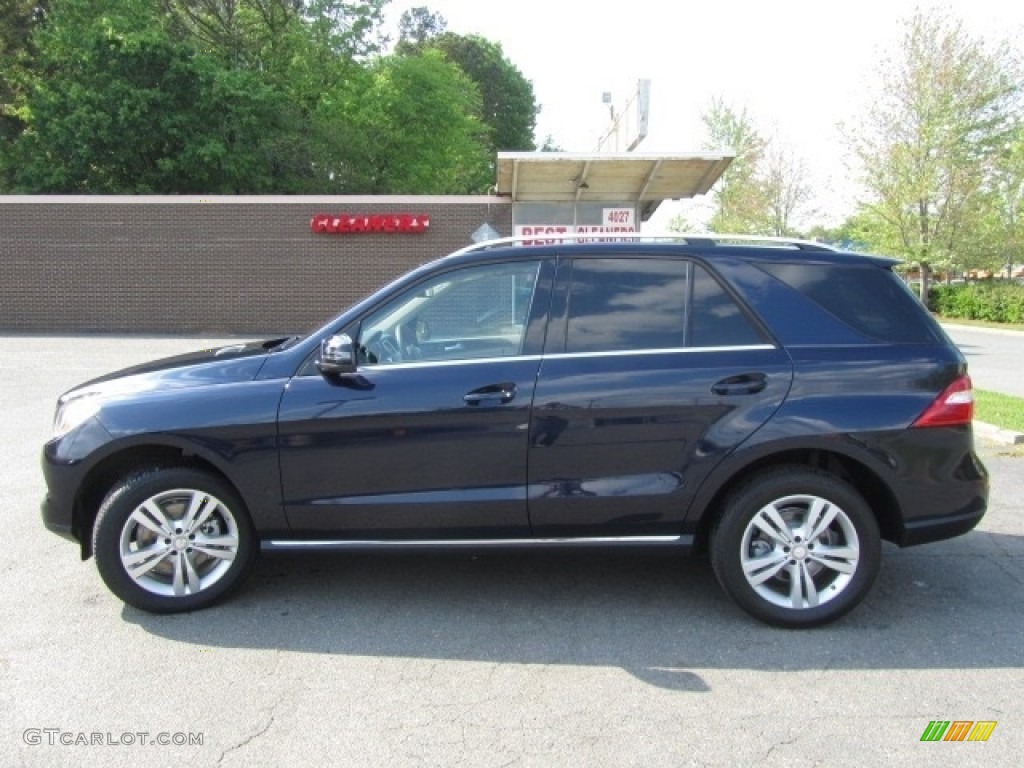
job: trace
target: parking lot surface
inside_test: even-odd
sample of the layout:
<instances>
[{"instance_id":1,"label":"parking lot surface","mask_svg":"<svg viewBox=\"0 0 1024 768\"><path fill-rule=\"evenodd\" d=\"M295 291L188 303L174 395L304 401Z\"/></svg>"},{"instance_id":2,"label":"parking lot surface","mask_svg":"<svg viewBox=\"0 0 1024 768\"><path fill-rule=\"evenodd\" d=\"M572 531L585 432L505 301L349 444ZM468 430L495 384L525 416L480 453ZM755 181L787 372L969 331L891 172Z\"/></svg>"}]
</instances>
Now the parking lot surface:
<instances>
[{"instance_id":1,"label":"parking lot surface","mask_svg":"<svg viewBox=\"0 0 1024 768\"><path fill-rule=\"evenodd\" d=\"M968 361L969 371L975 387L1018 397L1024 397L1024 332L1020 331L983 327L973 327L954 324L943 324L946 332L962 351Z\"/></svg>"},{"instance_id":2,"label":"parking lot surface","mask_svg":"<svg viewBox=\"0 0 1024 768\"><path fill-rule=\"evenodd\" d=\"M886 545L879 580L865 604L837 624L809 632L774 629L751 621L721 593L706 561L663 552L415 553L263 558L241 590L225 604L199 613L160 617L127 608L106 591L91 562L79 562L76 546L44 531L37 508L44 493L38 454L49 434L55 396L81 380L143 360L220 343L210 339L0 336L0 391L5 437L0 446L5 481L0 513L6 533L0 567L0 766L132 766L177 763L201 766L351 765L356 766L719 766L1020 765L1024 735L1024 451L986 444L979 447L993 477L990 510L977 531L947 542L904 550ZM931 721L996 722L985 742L921 742Z\"/></svg>"}]
</instances>

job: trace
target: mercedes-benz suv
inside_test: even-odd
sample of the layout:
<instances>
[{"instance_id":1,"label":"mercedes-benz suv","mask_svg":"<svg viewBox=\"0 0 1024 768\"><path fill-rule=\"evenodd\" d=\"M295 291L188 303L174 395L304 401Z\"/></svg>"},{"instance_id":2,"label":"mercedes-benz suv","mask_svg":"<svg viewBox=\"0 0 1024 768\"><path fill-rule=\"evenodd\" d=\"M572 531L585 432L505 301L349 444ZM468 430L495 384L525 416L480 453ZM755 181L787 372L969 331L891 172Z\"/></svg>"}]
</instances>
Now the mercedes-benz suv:
<instances>
[{"instance_id":1,"label":"mercedes-benz suv","mask_svg":"<svg viewBox=\"0 0 1024 768\"><path fill-rule=\"evenodd\" d=\"M962 354L892 271L895 261L802 242L711 235L634 237L524 244L508 239L471 246L405 275L308 335L212 349L111 374L63 394L42 460L48 489L42 512L47 528L79 542L83 558L94 555L101 578L124 602L154 613L193 610L212 604L243 580L259 551L418 546L504 547L640 544L704 549L725 592L750 614L773 625L810 627L838 618L863 600L878 573L882 539L907 547L971 531L987 509L988 475L973 450L971 386Z\"/></svg>"}]
</instances>

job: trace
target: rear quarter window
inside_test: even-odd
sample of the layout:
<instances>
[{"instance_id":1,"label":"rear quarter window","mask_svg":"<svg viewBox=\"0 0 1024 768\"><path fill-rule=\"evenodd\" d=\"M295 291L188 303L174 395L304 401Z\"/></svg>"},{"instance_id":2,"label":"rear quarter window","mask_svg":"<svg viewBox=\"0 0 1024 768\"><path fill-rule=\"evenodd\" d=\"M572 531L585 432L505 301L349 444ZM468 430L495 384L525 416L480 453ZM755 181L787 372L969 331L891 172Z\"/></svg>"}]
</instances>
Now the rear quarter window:
<instances>
[{"instance_id":1,"label":"rear quarter window","mask_svg":"<svg viewBox=\"0 0 1024 768\"><path fill-rule=\"evenodd\" d=\"M829 313L859 333L875 340L892 343L933 343L941 340L927 311L896 275L889 270L870 265L845 265L790 263L757 264L763 270L809 298Z\"/></svg>"}]
</instances>

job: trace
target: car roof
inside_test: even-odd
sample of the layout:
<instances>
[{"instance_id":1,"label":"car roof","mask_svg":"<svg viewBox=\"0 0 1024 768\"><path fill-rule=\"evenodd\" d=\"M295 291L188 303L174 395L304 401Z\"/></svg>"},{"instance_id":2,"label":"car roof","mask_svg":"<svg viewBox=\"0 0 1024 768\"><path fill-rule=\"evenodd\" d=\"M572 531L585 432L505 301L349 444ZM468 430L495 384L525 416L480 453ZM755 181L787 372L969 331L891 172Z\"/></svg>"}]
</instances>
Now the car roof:
<instances>
[{"instance_id":1,"label":"car roof","mask_svg":"<svg viewBox=\"0 0 1024 768\"><path fill-rule=\"evenodd\" d=\"M500 260L549 258L554 256L593 255L655 257L669 254L694 256L712 260L717 256L739 257L749 261L832 264L867 264L887 268L899 263L898 259L837 249L823 243L796 239L746 235L696 234L592 233L580 234L533 235L526 237L509 237L472 244L445 257L439 262L460 263L475 263Z\"/></svg>"}]
</instances>

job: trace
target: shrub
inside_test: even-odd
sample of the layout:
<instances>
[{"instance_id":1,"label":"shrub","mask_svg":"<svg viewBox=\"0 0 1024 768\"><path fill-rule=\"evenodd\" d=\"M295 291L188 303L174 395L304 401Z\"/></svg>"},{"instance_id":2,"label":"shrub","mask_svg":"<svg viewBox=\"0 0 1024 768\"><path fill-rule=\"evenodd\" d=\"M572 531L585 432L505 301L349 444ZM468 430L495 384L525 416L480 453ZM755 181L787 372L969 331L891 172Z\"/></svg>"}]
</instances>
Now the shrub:
<instances>
[{"instance_id":1,"label":"shrub","mask_svg":"<svg viewBox=\"0 0 1024 768\"><path fill-rule=\"evenodd\" d=\"M1024 323L1024 285L995 281L951 285L936 285L929 290L928 309L943 317L982 320L1000 323Z\"/></svg>"}]
</instances>

